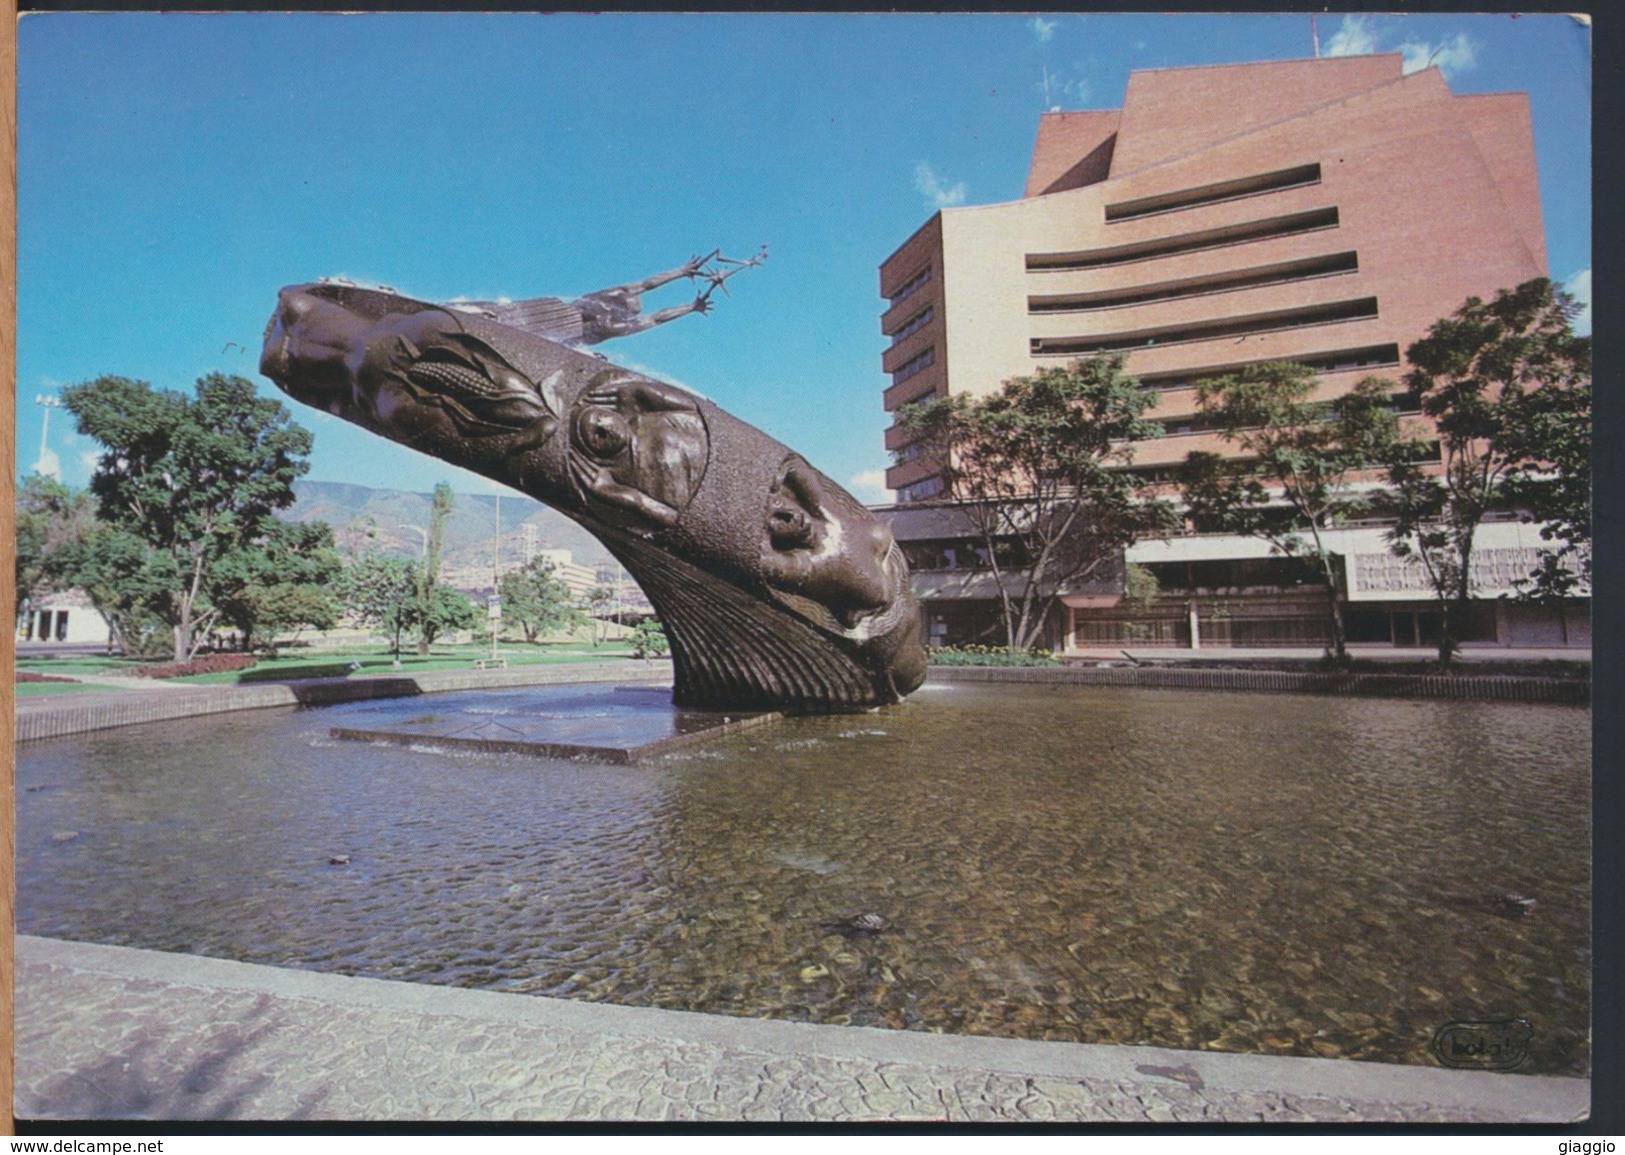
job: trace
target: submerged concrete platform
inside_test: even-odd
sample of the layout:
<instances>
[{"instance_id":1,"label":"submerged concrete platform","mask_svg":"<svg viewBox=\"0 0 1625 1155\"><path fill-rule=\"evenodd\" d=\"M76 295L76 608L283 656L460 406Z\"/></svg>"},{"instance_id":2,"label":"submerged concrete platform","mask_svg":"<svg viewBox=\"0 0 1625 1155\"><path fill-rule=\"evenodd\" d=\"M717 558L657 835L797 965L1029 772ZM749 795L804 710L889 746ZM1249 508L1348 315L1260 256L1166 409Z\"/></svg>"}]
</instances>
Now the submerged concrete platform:
<instances>
[{"instance_id":1,"label":"submerged concrete platform","mask_svg":"<svg viewBox=\"0 0 1625 1155\"><path fill-rule=\"evenodd\" d=\"M331 727L332 738L415 746L446 747L623 764L770 723L783 717L775 712L737 713L686 709L672 704L670 687L638 685L533 687L528 694L504 697L499 715L483 704L449 705L443 702L413 703L379 720Z\"/></svg>"},{"instance_id":2,"label":"submerged concrete platform","mask_svg":"<svg viewBox=\"0 0 1625 1155\"><path fill-rule=\"evenodd\" d=\"M183 955L21 936L16 939L16 1115L19 1119L612 1121L1280 1122L1567 1123L1586 1117L1591 1081L1354 1062L1010 1040L812 1025L607 1005L330 975Z\"/></svg>"}]
</instances>

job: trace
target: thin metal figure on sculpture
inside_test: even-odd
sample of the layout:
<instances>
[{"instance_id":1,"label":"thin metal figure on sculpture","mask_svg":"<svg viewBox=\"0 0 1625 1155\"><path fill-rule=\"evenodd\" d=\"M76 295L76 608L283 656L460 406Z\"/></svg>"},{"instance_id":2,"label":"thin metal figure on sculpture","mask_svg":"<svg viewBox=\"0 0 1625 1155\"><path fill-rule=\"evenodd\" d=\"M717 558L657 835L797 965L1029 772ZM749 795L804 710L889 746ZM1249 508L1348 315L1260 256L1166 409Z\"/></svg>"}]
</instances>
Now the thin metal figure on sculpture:
<instances>
[{"instance_id":1,"label":"thin metal figure on sculpture","mask_svg":"<svg viewBox=\"0 0 1625 1155\"><path fill-rule=\"evenodd\" d=\"M755 256L744 260L728 258L717 249L705 255L692 257L680 266L636 281L599 290L568 300L557 297L537 297L514 301L456 300L446 303L450 309L481 314L501 323L571 347L591 345L641 332L693 313L707 314L711 307L710 296L720 287L726 296L725 281L744 269L759 265L768 258L765 244ZM643 314L641 295L683 278L706 283L690 302Z\"/></svg>"}]
</instances>

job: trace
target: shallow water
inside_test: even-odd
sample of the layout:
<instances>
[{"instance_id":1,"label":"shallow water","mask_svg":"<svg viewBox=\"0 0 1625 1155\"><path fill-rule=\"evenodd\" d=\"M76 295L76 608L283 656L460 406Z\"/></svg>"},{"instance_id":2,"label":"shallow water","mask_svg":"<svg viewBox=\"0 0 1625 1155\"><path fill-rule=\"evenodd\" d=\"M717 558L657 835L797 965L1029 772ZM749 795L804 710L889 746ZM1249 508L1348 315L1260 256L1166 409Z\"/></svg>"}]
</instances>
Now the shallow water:
<instances>
[{"instance_id":1,"label":"shallow water","mask_svg":"<svg viewBox=\"0 0 1625 1155\"><path fill-rule=\"evenodd\" d=\"M901 706L862 716L796 719L629 768L329 740L329 726L386 721L424 703L363 703L305 711L259 711L23 745L16 767L19 931L345 973L730 1014L1001 1036L1433 1063L1429 1041L1446 1021L1528 1017L1535 1031L1525 1072L1585 1073L1589 1008L1589 714L1568 707L959 684L929 688ZM566 688L436 696L501 711ZM893 924L875 936L853 936L844 921L873 911ZM1495 896L1533 898L1523 915Z\"/></svg>"}]
</instances>

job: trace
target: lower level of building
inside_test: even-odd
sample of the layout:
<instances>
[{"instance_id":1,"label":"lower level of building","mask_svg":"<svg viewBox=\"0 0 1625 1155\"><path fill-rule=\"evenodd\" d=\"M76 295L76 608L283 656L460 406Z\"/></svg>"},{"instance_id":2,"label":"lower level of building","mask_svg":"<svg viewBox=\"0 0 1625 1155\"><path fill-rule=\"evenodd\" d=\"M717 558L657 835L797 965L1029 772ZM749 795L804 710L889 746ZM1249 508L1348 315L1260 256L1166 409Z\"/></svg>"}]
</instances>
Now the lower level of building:
<instances>
[{"instance_id":1,"label":"lower level of building","mask_svg":"<svg viewBox=\"0 0 1625 1155\"><path fill-rule=\"evenodd\" d=\"M1235 535L1191 534L1139 543L1125 551L1121 564L1063 595L1045 623L1042 646L1061 656L1083 656L1129 649L1327 649L1331 641L1330 616L1321 574L1307 562L1278 554L1266 541ZM1474 648L1588 650L1591 646L1589 597L1537 602L1524 596L1527 581L1546 545L1536 526L1510 519L1480 525L1471 568L1475 598L1467 608L1452 610L1451 631L1459 645ZM928 646L1005 645L1007 639L998 588L982 548L964 534L966 524L944 508L913 512L889 520L911 561ZM1420 564L1393 556L1382 526L1345 527L1328 534L1346 642L1353 646L1424 650L1437 648L1445 617ZM1137 570L1138 581L1124 581L1129 566Z\"/></svg>"}]
</instances>

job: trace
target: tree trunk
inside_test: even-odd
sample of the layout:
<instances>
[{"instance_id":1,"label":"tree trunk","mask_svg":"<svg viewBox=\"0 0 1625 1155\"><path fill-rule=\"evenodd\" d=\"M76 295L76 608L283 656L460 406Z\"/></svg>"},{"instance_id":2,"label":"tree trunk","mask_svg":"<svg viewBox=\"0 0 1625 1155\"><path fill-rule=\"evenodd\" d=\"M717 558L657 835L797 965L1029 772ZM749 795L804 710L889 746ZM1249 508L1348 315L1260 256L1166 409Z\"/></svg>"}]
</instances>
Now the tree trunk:
<instances>
[{"instance_id":1,"label":"tree trunk","mask_svg":"<svg viewBox=\"0 0 1625 1155\"><path fill-rule=\"evenodd\" d=\"M1323 566L1323 582L1327 600L1328 624L1330 628L1330 636L1328 649L1331 656L1340 663L1346 660L1346 630L1335 577L1328 566Z\"/></svg>"},{"instance_id":2,"label":"tree trunk","mask_svg":"<svg viewBox=\"0 0 1625 1155\"><path fill-rule=\"evenodd\" d=\"M1438 660L1441 666L1447 666L1451 664L1458 646L1454 636L1453 616L1451 612L1452 602L1447 599L1440 602L1441 617L1440 636L1438 647Z\"/></svg>"}]
</instances>

